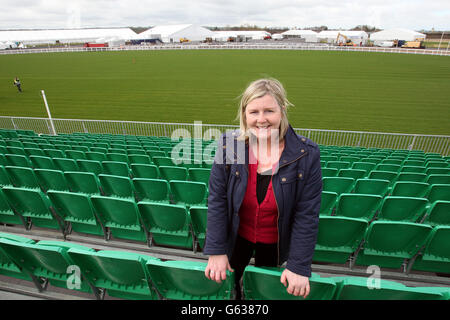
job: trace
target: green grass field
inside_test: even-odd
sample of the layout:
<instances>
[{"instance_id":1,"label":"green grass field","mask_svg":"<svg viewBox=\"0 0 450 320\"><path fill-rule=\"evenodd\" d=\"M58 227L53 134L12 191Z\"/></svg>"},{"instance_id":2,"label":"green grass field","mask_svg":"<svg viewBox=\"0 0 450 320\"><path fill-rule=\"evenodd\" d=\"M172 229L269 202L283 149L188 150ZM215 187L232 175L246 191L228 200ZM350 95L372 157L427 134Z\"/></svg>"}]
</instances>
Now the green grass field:
<instances>
[{"instance_id":1,"label":"green grass field","mask_svg":"<svg viewBox=\"0 0 450 320\"><path fill-rule=\"evenodd\" d=\"M373 53L264 50L187 50L183 51L154 51L32 54L0 56L0 115L38 117L47 117L40 90L44 89L54 118L128 120L191 123L196 120L211 124L237 124L235 120L239 96L250 81L267 76L278 78L286 87L290 101L295 105L288 113L292 126L299 128L329 129L450 135L450 58L442 56ZM16 75L22 80L24 92L20 95L12 83Z\"/></svg>"}]
</instances>

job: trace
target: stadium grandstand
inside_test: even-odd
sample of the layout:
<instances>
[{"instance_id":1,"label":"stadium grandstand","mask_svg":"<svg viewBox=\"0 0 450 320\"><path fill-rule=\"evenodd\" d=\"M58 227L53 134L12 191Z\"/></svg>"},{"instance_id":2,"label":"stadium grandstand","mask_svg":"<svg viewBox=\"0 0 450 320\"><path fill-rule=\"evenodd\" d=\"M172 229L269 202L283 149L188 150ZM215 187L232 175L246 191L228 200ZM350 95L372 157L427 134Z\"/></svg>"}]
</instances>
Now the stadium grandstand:
<instances>
[{"instance_id":1,"label":"stadium grandstand","mask_svg":"<svg viewBox=\"0 0 450 320\"><path fill-rule=\"evenodd\" d=\"M172 152L182 141L163 136L78 133L51 135L37 133L31 130L2 130L0 134L0 294L13 294L36 299L189 299L225 300L234 298L232 273L220 284L205 278L206 257L201 254L205 239L209 173L212 163L202 158L201 153L215 154L214 140L184 140L188 145L179 156L186 161L179 163ZM450 236L450 156L411 150L320 145L324 187L320 212L319 233L312 266L311 293L307 299L316 300L404 299L439 300L450 298L450 259L448 247ZM281 269L257 268L250 264L245 270L243 282L244 298L250 300L304 299L289 295L280 281ZM382 272L382 279L372 278L376 272Z\"/></svg>"}]
</instances>

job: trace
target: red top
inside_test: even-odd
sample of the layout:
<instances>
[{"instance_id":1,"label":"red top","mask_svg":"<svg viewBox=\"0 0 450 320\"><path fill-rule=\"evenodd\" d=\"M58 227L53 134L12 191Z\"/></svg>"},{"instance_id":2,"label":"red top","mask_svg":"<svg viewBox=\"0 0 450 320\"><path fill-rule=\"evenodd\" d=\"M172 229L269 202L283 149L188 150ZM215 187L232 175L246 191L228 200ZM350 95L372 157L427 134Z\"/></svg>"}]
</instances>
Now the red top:
<instances>
[{"instance_id":1,"label":"red top","mask_svg":"<svg viewBox=\"0 0 450 320\"><path fill-rule=\"evenodd\" d=\"M277 222L278 218L278 210L272 186L272 179L270 182L264 199L259 205L257 198L257 168L258 164L253 164L250 160L248 182L245 196L239 211L240 219L239 231L238 232L240 236L253 243L258 243L272 244L278 242L278 226Z\"/></svg>"}]
</instances>

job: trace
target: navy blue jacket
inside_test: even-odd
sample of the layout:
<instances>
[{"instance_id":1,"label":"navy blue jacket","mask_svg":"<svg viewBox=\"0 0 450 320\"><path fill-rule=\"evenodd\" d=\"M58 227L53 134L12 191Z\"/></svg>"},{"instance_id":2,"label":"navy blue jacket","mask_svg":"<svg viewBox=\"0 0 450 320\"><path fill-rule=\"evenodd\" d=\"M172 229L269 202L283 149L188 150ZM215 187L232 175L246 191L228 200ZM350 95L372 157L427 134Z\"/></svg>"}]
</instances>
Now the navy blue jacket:
<instances>
[{"instance_id":1,"label":"navy blue jacket","mask_svg":"<svg viewBox=\"0 0 450 320\"><path fill-rule=\"evenodd\" d=\"M273 189L278 208L278 264L280 265L287 261L286 268L297 274L310 277L312 260L317 237L322 187L322 178L319 146L309 139L296 134L290 125L285 136L285 146L279 161L279 171L273 175L272 182ZM206 240L203 253L207 255L218 255L227 254L230 259L238 233L239 223L239 210L246 192L248 176L248 143L242 140L237 140L239 131L225 133L219 141L214 163L212 167L209 183L208 211Z\"/></svg>"}]
</instances>

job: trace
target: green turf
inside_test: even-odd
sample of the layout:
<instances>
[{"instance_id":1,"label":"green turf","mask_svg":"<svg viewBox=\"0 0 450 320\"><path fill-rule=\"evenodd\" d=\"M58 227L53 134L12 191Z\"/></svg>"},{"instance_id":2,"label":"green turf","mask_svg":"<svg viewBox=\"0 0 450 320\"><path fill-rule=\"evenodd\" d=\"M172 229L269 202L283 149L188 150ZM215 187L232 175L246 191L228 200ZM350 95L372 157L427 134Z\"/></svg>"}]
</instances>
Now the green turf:
<instances>
[{"instance_id":1,"label":"green turf","mask_svg":"<svg viewBox=\"0 0 450 320\"><path fill-rule=\"evenodd\" d=\"M267 50L186 50L182 51L143 51L6 55L0 56L0 115L47 117L39 90L44 89L54 117L59 118L151 121L191 123L195 120L216 124L236 124L235 119L239 96L250 81L266 76L277 77L285 86L290 100L296 106L289 110L289 118L292 125L298 128L333 129L364 131L436 134L450 135L450 57L404 54ZM24 92L20 95L12 83L15 76L21 77Z\"/></svg>"}]
</instances>

